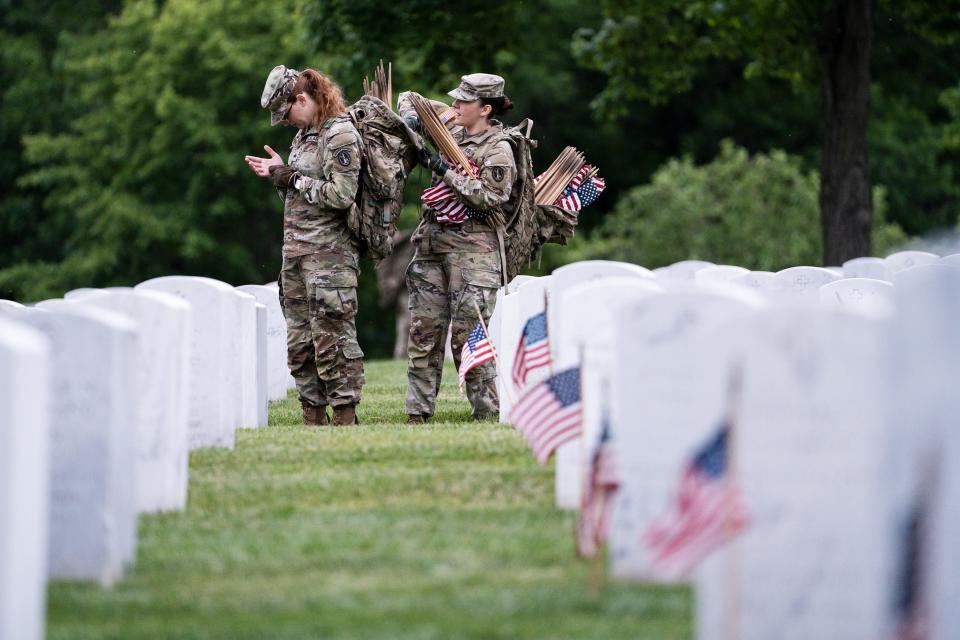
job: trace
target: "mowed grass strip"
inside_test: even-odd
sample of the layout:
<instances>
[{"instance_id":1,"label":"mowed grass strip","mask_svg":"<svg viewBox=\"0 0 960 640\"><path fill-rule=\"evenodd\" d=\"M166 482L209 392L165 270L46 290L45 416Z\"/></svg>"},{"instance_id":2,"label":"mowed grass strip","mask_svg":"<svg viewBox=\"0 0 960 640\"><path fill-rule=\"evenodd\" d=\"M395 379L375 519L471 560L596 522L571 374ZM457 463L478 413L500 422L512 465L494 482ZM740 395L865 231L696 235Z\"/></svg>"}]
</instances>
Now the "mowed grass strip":
<instances>
[{"instance_id":1,"label":"mowed grass strip","mask_svg":"<svg viewBox=\"0 0 960 640\"><path fill-rule=\"evenodd\" d=\"M189 506L185 512L145 516L141 520L137 565L112 591L85 584L54 582L49 591L48 637L58 639L142 638L229 639L374 638L392 639L529 638L663 639L692 637L692 601L688 589L609 584L595 597L588 589L589 565L575 558L573 542L574 515L553 508L553 467L539 468L519 435L509 426L471 421L467 402L457 393L455 371L446 371L436 419L426 426L404 425L405 370L402 362L369 362L358 428L306 428L294 395L271 406L269 428L238 431L235 450L205 449L191 453Z\"/></svg>"}]
</instances>

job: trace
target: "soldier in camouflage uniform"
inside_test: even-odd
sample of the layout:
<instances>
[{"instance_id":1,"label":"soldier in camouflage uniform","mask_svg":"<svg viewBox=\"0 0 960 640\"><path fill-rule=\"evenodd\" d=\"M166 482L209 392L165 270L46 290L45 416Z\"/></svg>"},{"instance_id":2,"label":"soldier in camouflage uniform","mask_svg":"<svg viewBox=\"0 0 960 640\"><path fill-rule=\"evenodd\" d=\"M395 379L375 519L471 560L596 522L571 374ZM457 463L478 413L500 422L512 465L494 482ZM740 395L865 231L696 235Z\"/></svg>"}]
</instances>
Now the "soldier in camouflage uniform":
<instances>
[{"instance_id":1,"label":"soldier in camouflage uniform","mask_svg":"<svg viewBox=\"0 0 960 640\"><path fill-rule=\"evenodd\" d=\"M333 407L333 424L356 424L355 406L359 403L363 381L362 352L357 341L356 326L359 247L346 222L357 193L361 159L361 138L346 113L340 90L330 79L310 68L300 72L279 65L269 73L260 104L271 112L271 124L287 123L299 128L291 147L288 164L268 146L269 158L246 157L247 162L258 175L270 177L284 201L284 226L283 259L280 279L283 306L288 330L288 365L296 381L306 425L328 424L327 404Z\"/></svg>"},{"instance_id":2,"label":"soldier in camouflage uniform","mask_svg":"<svg viewBox=\"0 0 960 640\"><path fill-rule=\"evenodd\" d=\"M497 289L502 285L502 265L497 233L488 218L493 208L512 213L520 196L515 191L516 165L512 148L503 131L503 125L491 117L507 111L513 106L503 92L505 82L500 76L478 73L462 77L460 86L448 94L455 99L452 107L438 102L432 104L466 156L479 166L479 178L467 177L452 170L442 158L430 151L424 151L420 161L434 172L436 185L441 181L449 186L468 209L468 219L459 223L438 222L435 210L427 208L412 241L418 248L405 276L410 297L411 324L408 347L408 386L406 409L409 423L422 423L433 415L440 383L448 326L452 332L451 341L455 364L459 369L461 349L478 322L478 309L487 323L493 310ZM475 420L497 415L496 369L492 361L472 369L466 376L466 390ZM415 131L420 126L406 92L399 97L399 111Z\"/></svg>"}]
</instances>

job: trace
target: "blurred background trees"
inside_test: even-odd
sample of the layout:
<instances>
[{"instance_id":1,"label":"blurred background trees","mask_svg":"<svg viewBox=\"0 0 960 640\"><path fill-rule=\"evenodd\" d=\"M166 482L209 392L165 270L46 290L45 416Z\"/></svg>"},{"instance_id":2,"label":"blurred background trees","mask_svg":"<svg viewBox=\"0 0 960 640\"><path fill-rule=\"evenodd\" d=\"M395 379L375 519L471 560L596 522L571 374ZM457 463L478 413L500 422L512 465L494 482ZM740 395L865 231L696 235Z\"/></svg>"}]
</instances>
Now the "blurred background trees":
<instances>
[{"instance_id":1,"label":"blurred background trees","mask_svg":"<svg viewBox=\"0 0 960 640\"><path fill-rule=\"evenodd\" d=\"M372 0L232 0L0 1L0 296L28 301L60 295L71 287L131 284L161 274L203 274L237 284L274 280L280 265L281 203L267 182L253 178L241 158L267 144L285 151L294 131L270 126L258 100L265 76L274 65L311 66L331 73L352 100L380 57L394 62L394 86L442 97L465 72L486 71L503 75L516 106L506 122L533 118L537 168L545 168L565 144L575 145L600 167L609 189L584 215L574 245L549 251L539 269L586 257L627 259L652 267L689 257L765 269L821 262L819 187L824 121L815 50L797 36L815 31L824 3L729 3L722 22L704 12L716 3L667 1L584 3L562 0L440 2L435 0L383 3ZM956 3L879 3L874 17L867 152L872 189L874 254L903 239L955 226L960 208L960 50L947 38L956 26ZM360 340L369 355L388 355L394 338L392 314L378 312L375 272L367 263L361 282ZM415 225L417 188L429 178L422 172L411 183L403 224Z\"/></svg>"}]
</instances>

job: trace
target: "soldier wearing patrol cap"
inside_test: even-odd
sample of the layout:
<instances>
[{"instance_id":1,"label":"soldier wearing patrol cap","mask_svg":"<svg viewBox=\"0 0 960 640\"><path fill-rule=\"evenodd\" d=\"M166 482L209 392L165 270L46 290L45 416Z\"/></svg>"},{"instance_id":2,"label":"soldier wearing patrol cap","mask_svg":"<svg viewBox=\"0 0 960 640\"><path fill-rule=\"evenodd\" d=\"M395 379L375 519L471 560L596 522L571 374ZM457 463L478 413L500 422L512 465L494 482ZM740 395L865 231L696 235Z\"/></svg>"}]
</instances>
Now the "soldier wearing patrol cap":
<instances>
[{"instance_id":1,"label":"soldier wearing patrol cap","mask_svg":"<svg viewBox=\"0 0 960 640\"><path fill-rule=\"evenodd\" d=\"M280 280L283 306L288 330L288 364L297 384L306 425L328 424L327 405L333 406L333 424L356 424L355 408L364 382L362 352L357 341L355 321L357 310L357 279L359 271L359 245L347 225L347 217L357 195L361 158L361 138L347 114L340 89L326 76L312 69L298 71L278 65L268 74L260 105L271 113L271 125L283 123L297 127L287 164L270 146L264 146L269 158L246 156L246 162L258 176L271 178L284 202L284 224L283 259Z\"/></svg>"},{"instance_id":2,"label":"soldier wearing patrol cap","mask_svg":"<svg viewBox=\"0 0 960 640\"><path fill-rule=\"evenodd\" d=\"M452 107L439 102L432 102L437 113L467 157L476 165L478 177L465 176L451 168L443 158L428 149L423 152L420 161L434 172L434 185L446 183L466 207L467 220L452 222L429 207L424 210L423 218L412 239L418 249L406 273L411 321L408 345L408 386L406 409L409 423L422 423L433 415L440 383L448 326L452 332L451 340L455 363L459 369L461 349L478 322L478 309L486 322L492 313L497 291L502 282L502 265L497 231L490 219L491 211L513 212L519 199L514 153L500 122L493 117L512 109L512 103L504 93L504 78L492 74L476 73L463 76L460 85L448 94L454 99ZM491 362L472 368L466 377L466 391L476 420L491 417L498 413L495 366ZM398 107L405 120L415 130L421 128L407 93L400 94Z\"/></svg>"}]
</instances>

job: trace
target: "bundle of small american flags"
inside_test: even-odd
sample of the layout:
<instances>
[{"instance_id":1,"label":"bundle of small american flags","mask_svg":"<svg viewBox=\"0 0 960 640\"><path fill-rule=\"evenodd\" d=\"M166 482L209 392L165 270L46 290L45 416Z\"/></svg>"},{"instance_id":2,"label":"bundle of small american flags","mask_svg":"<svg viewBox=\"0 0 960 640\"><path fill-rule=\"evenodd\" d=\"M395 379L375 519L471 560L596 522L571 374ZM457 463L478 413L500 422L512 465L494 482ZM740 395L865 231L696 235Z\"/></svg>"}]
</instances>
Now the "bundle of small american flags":
<instances>
[{"instance_id":1,"label":"bundle of small american flags","mask_svg":"<svg viewBox=\"0 0 960 640\"><path fill-rule=\"evenodd\" d=\"M459 224L469 219L484 220L489 212L469 208L459 200L456 192L440 178L437 183L428 188L421 193L421 200L423 205L434 210L437 222L448 224ZM464 169L458 165L450 167L453 171L463 176L467 175ZM479 171L478 165L470 160L470 166L476 175Z\"/></svg>"},{"instance_id":2,"label":"bundle of small american flags","mask_svg":"<svg viewBox=\"0 0 960 640\"><path fill-rule=\"evenodd\" d=\"M461 351L461 360L458 375L460 388L463 389L466 376L471 369L494 359L494 349L480 321L468 337Z\"/></svg>"},{"instance_id":3,"label":"bundle of small american flags","mask_svg":"<svg viewBox=\"0 0 960 640\"><path fill-rule=\"evenodd\" d=\"M651 554L650 569L652 575L667 579L675 579L686 575L709 553L737 535L746 527L749 519L739 486L729 466L731 426L724 421L713 437L697 452L684 470L675 504L669 511L654 521L642 535L642 540Z\"/></svg>"},{"instance_id":4,"label":"bundle of small american flags","mask_svg":"<svg viewBox=\"0 0 960 640\"><path fill-rule=\"evenodd\" d=\"M576 213L596 201L605 188L605 180L596 176L596 168L589 165L584 164L568 185L564 189L563 194L554 202L555 206L567 211Z\"/></svg>"},{"instance_id":5,"label":"bundle of small american flags","mask_svg":"<svg viewBox=\"0 0 960 640\"><path fill-rule=\"evenodd\" d=\"M519 398L510 415L510 423L522 433L540 464L545 464L556 449L580 436L582 429L582 417L580 367L575 367L553 375L544 381L531 387Z\"/></svg>"}]
</instances>

